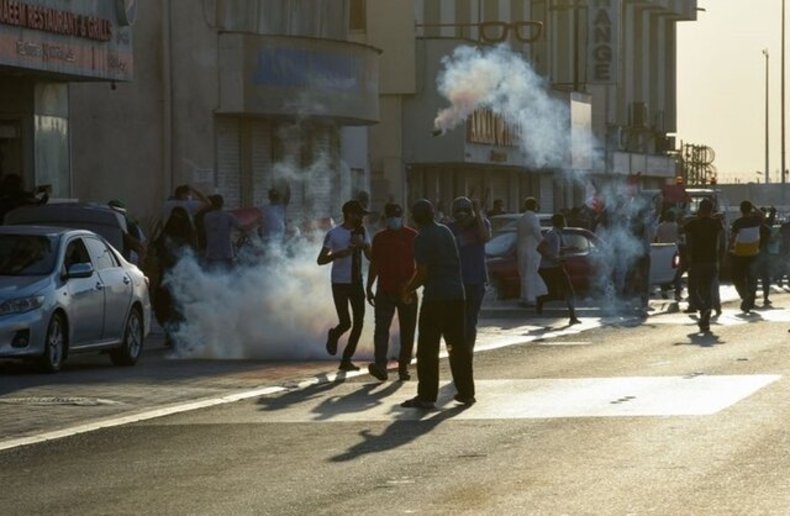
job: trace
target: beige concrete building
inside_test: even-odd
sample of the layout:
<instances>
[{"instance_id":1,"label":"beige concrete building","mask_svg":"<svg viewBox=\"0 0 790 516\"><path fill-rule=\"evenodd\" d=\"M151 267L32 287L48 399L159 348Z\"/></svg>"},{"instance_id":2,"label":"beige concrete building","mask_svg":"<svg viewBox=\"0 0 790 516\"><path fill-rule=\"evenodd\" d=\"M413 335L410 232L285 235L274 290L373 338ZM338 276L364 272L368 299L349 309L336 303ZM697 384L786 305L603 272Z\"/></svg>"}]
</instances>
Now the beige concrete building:
<instances>
[{"instance_id":1,"label":"beige concrete building","mask_svg":"<svg viewBox=\"0 0 790 516\"><path fill-rule=\"evenodd\" d=\"M261 205L271 187L290 194L289 217L301 223L339 216L341 202L361 191L370 191L374 211L390 198L405 203L422 196L447 203L458 194L504 199L509 210L516 211L527 194L540 197L544 212L583 203L592 183L597 187L639 171L646 186L653 187L674 177L674 160L667 154L675 128L675 24L696 18L696 0L286 0L147 0L100 3L84 1L114 28L109 42L76 37L83 49L93 46L106 64L98 75L51 68L45 87L38 72L29 72L26 79L11 78L27 65L4 63L14 69L2 86L29 104L19 113L20 104L4 94L0 104L7 104L0 133L5 166L22 167L30 182L56 183L59 196L101 201L119 197L146 223L157 219L163 201L177 184L190 183L209 193L222 193L229 207ZM585 156L571 148L560 162L536 167L517 139L518 129L492 110L476 110L462 126L437 139L431 136L434 116L448 103L435 88L442 58L461 45L492 47L503 42L524 57L547 82L551 97L564 106L569 141L592 139L592 152ZM56 6L76 12L84 9L78 1L34 0L9 4ZM68 126L68 136L33 131L37 120L56 127ZM39 35L43 32L0 22L1 32ZM64 106L38 120L33 106L53 106ZM26 143L7 143L21 133ZM56 52L46 66L55 68ZM48 33L53 40L66 36Z\"/></svg>"},{"instance_id":2,"label":"beige concrete building","mask_svg":"<svg viewBox=\"0 0 790 516\"><path fill-rule=\"evenodd\" d=\"M583 203L590 190L589 182L597 188L639 172L646 187L655 187L675 177L675 163L667 151L674 147L671 136L675 129L675 29L677 22L696 19L696 0L597 0L580 3L570 0L367 0L366 25L353 37L382 49L381 101L383 121L370 129L371 179L374 205L390 197L405 202L423 196L446 203L459 194L481 196L488 190L490 200L501 197L509 210L517 210L525 195L539 196L544 212ZM551 95L567 106L567 131L592 139L592 154L581 159L571 152L563 165L536 168L511 139L498 137L496 129L502 122L487 112L476 112L465 125L439 139L430 137L434 115L448 102L435 91L441 60L460 45L494 46L503 42L522 55L550 85ZM533 40L534 26L525 22L541 22L542 34Z\"/></svg>"},{"instance_id":3,"label":"beige concrete building","mask_svg":"<svg viewBox=\"0 0 790 516\"><path fill-rule=\"evenodd\" d=\"M217 0L209 1L141 0L135 30L136 79L131 83L113 85L80 85L71 87L75 181L74 194L82 199L103 200L117 197L129 204L131 211L150 223L159 216L161 205L176 185L189 183L208 193L221 193L229 208L267 204L267 190L275 187L289 198L288 215L296 224L338 216L341 204L355 193L369 188L366 126L379 122L379 50L348 39L349 4L347 0Z\"/></svg>"},{"instance_id":4,"label":"beige concrete building","mask_svg":"<svg viewBox=\"0 0 790 516\"><path fill-rule=\"evenodd\" d=\"M76 157L71 142L79 129L74 124L75 113L82 108L70 101L69 90L78 84L89 83L108 89L114 84L132 80L134 76L134 61L132 53L132 24L136 15L135 2L98 2L87 0L5 0L0 3L0 174L19 174L23 178L27 188L48 185L54 198L70 198L75 195L77 174L74 162Z\"/></svg>"}]
</instances>

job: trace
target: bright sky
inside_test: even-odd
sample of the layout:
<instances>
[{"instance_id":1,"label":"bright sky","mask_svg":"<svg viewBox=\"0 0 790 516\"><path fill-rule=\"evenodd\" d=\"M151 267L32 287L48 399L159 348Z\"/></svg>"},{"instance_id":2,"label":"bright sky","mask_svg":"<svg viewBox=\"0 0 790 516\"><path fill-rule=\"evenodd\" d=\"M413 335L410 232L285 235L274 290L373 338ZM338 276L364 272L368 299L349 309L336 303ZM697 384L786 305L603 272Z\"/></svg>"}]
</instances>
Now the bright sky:
<instances>
[{"instance_id":1,"label":"bright sky","mask_svg":"<svg viewBox=\"0 0 790 516\"><path fill-rule=\"evenodd\" d=\"M698 0L698 7L706 10L698 12L698 20L694 22L680 22L678 26L678 126L677 139L685 143L706 144L716 152L715 164L721 182L733 182L736 177L743 182L759 180L763 182L765 166L765 58L761 51L766 48L769 53L769 167L772 182L778 182L781 151L780 118L781 14L782 0ZM786 115L786 167L790 169L790 115ZM790 80L786 80L786 106L790 108ZM790 49L786 57L786 71L790 71ZM790 44L790 29L786 29L786 44ZM790 1L786 6L786 17L790 19Z\"/></svg>"}]
</instances>

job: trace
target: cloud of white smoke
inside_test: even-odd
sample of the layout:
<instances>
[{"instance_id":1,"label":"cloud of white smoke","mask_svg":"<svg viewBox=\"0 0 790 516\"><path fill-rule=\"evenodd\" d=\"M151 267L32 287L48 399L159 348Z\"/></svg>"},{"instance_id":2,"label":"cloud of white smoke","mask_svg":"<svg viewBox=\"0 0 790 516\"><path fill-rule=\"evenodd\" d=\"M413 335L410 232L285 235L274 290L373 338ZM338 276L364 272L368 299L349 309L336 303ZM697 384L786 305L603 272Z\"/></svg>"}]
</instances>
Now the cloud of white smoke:
<instances>
[{"instance_id":1,"label":"cloud of white smoke","mask_svg":"<svg viewBox=\"0 0 790 516\"><path fill-rule=\"evenodd\" d=\"M569 109L567 105L549 94L546 81L536 73L529 63L504 45L491 48L459 47L442 61L443 67L437 79L438 92L450 101L450 106L439 111L434 123L436 132L446 132L465 122L466 118L478 108L487 108L520 129L520 146L529 164L536 167L567 167L571 143L569 127Z\"/></svg>"}]
</instances>

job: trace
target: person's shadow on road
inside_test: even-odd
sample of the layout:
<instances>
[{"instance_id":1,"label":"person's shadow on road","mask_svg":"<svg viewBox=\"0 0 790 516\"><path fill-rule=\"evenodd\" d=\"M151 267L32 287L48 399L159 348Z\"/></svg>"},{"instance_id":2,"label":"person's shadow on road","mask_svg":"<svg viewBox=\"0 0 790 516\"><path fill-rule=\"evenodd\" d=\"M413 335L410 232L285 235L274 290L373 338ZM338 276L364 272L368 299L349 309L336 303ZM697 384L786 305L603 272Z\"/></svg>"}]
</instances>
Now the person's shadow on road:
<instances>
[{"instance_id":1,"label":"person's shadow on road","mask_svg":"<svg viewBox=\"0 0 790 516\"><path fill-rule=\"evenodd\" d=\"M323 374L316 377L313 383L306 386L296 385L284 393L260 397L256 403L261 407L261 410L270 411L283 410L295 404L302 403L325 395L325 393L344 383L345 379L338 376L336 380L332 381L329 375Z\"/></svg>"},{"instance_id":2,"label":"person's shadow on road","mask_svg":"<svg viewBox=\"0 0 790 516\"><path fill-rule=\"evenodd\" d=\"M402 382L390 382L382 389L378 388L385 384L377 383L372 383L362 384L360 388L351 393L344 396L332 396L327 398L310 412L317 415L315 421L324 421L331 420L335 415L359 412L364 412L382 404L384 399L388 398L402 387Z\"/></svg>"},{"instance_id":3,"label":"person's shadow on road","mask_svg":"<svg viewBox=\"0 0 790 516\"><path fill-rule=\"evenodd\" d=\"M393 422L379 435L373 434L368 428L359 432L362 441L351 447L345 452L330 458L330 462L340 462L351 461L367 454L382 452L400 447L430 432L443 422L456 416L468 408L462 405L436 411L426 411L420 414L420 419L415 419L414 409L393 408L393 412L400 418Z\"/></svg>"},{"instance_id":4,"label":"person's shadow on road","mask_svg":"<svg viewBox=\"0 0 790 516\"><path fill-rule=\"evenodd\" d=\"M688 334L689 342L680 342L675 344L676 346L687 345L696 345L702 347L711 347L726 343L720 339L719 336L711 332L704 332L699 331Z\"/></svg>"}]
</instances>

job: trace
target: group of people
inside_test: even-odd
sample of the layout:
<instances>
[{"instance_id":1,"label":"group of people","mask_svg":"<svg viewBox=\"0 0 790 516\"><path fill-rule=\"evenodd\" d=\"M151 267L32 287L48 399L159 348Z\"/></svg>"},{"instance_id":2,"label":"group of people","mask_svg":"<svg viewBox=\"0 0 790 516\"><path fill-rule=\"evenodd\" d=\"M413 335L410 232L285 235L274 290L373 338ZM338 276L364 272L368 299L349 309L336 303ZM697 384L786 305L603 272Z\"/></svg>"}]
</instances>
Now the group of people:
<instances>
[{"instance_id":1,"label":"group of people","mask_svg":"<svg viewBox=\"0 0 790 516\"><path fill-rule=\"evenodd\" d=\"M338 340L351 329L339 366L340 371L352 371L360 369L351 362L362 331L366 298L375 309L374 360L368 367L368 373L382 381L388 379L387 364L390 325L396 310L399 318L401 348L398 363L399 380L410 380L409 366L413 351L415 330L419 324L417 351L418 394L402 404L406 408L428 409L434 406L438 395L440 340L445 339L454 383L457 391L454 399L465 406L476 402L473 373L473 356L478 318L487 279L485 263L485 244L491 237L491 225L484 211L466 196L453 200L451 220L447 225L438 222L435 207L430 201L421 198L410 207L416 229L405 226L403 208L392 202L384 207L385 227L371 239L363 224L364 216L369 213L359 201L353 200L343 204L343 223L333 228L327 233L317 260L318 265L332 264L332 291L339 323L328 331L326 349L331 356L338 353ZM366 285L362 281L362 255L370 260ZM416 289L424 287L419 314Z\"/></svg>"},{"instance_id":2,"label":"group of people","mask_svg":"<svg viewBox=\"0 0 790 516\"><path fill-rule=\"evenodd\" d=\"M279 191L273 188L269 192L269 204L261 209L261 216L243 224L232 212L224 210L224 197L218 194L207 196L189 185L179 185L163 207L163 224L151 243L159 268L161 278L165 278L185 254L193 253L208 271L227 271L233 267L237 259L237 253L233 239L235 232L249 233L257 228L262 241L271 243L283 240L285 232L285 211ZM172 344L172 337L183 321L183 317L174 298L169 282L159 280L153 296L155 313L166 334L166 343Z\"/></svg>"},{"instance_id":3,"label":"group of people","mask_svg":"<svg viewBox=\"0 0 790 516\"><path fill-rule=\"evenodd\" d=\"M409 367L413 354L415 331L419 327L416 350L418 379L417 396L403 403L404 407L426 409L433 407L438 395L440 341L445 338L453 380L457 391L454 399L465 406L475 402L473 356L479 315L485 294L487 281L485 245L492 237L492 228L486 212L470 199L462 196L453 201L450 215L444 219L430 201L421 198L410 207L415 230L404 224L404 212L400 204L388 203L383 209L385 226L371 238L364 224L364 217L370 213L358 200L351 200L343 205L343 222L327 232L317 259L318 265L331 264L332 293L339 323L327 331L326 352L333 356L337 354L341 337L351 330L341 356L339 371L360 370L352 361L362 333L366 300L375 309L374 361L368 365L368 373L383 382L388 379L388 359L389 331L394 314L398 314L400 334L400 353L398 359L398 377L402 382L411 379ZM527 209L519 224L519 232L533 231L526 246L520 245L519 258L526 266L522 281L525 293L540 313L545 301L558 298L567 300L571 324L577 324L574 291L564 265L562 233L566 219L559 213L552 218L553 228L543 235L536 215L537 201L529 197L525 202ZM369 260L367 281L363 283L362 256ZM424 287L419 310L416 289Z\"/></svg>"}]
</instances>

